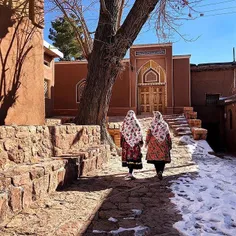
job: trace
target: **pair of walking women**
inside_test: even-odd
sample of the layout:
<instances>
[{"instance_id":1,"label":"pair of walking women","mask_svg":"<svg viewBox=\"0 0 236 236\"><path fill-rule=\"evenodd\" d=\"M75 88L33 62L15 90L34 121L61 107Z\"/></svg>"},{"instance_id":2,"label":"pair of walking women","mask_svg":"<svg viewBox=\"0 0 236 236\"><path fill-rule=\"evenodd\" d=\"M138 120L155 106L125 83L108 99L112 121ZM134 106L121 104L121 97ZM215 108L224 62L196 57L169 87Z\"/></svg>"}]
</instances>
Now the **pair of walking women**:
<instances>
[{"instance_id":1,"label":"pair of walking women","mask_svg":"<svg viewBox=\"0 0 236 236\"><path fill-rule=\"evenodd\" d=\"M164 121L161 112L156 111L152 120L149 128L147 132L145 145L147 148L147 153L146 157L147 163L154 164L158 178L162 181L165 165L166 163L170 163L171 161L170 151L172 147L172 143L169 129L168 124ZM144 144L143 139L141 127L139 122L136 116L134 111L130 110L127 114L123 122L121 129L121 136L122 158L122 167L129 167L129 173L127 178L132 179L136 179L133 175L133 169L143 169L142 160L142 154L141 149Z\"/></svg>"}]
</instances>

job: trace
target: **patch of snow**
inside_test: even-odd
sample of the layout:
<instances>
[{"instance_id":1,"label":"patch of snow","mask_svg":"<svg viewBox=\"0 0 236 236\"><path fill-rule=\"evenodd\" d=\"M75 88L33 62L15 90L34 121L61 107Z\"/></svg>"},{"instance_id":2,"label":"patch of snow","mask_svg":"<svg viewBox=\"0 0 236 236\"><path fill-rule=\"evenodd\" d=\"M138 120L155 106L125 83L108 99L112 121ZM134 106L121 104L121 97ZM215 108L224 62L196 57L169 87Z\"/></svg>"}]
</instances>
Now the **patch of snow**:
<instances>
[{"instance_id":1,"label":"patch of snow","mask_svg":"<svg viewBox=\"0 0 236 236\"><path fill-rule=\"evenodd\" d=\"M141 236L146 235L147 231L149 230L148 227L141 226L137 226L133 228L124 228L120 227L119 229L111 231L109 232L113 234L113 235L117 235L122 232L127 231L135 231L135 234L133 235L137 236Z\"/></svg>"},{"instance_id":2,"label":"patch of snow","mask_svg":"<svg viewBox=\"0 0 236 236\"><path fill-rule=\"evenodd\" d=\"M142 210L138 209L132 209L132 211L135 215L136 216L141 215L142 214Z\"/></svg>"},{"instance_id":3,"label":"patch of snow","mask_svg":"<svg viewBox=\"0 0 236 236\"><path fill-rule=\"evenodd\" d=\"M97 234L106 233L106 231L94 230L93 229L93 233Z\"/></svg>"},{"instance_id":4,"label":"patch of snow","mask_svg":"<svg viewBox=\"0 0 236 236\"><path fill-rule=\"evenodd\" d=\"M187 175L176 180L172 181L171 189L175 193L175 197L170 200L175 204L182 215L183 220L174 224L174 227L183 234L187 236L200 236L221 235L236 236L236 159L221 159L207 153L213 151L205 140L196 141L187 136L181 137L181 142L186 144L192 155L193 159L198 165L198 176L196 179L192 179Z\"/></svg>"},{"instance_id":5,"label":"patch of snow","mask_svg":"<svg viewBox=\"0 0 236 236\"><path fill-rule=\"evenodd\" d=\"M112 217L111 217L107 220L113 222L117 222L118 220Z\"/></svg>"}]
</instances>

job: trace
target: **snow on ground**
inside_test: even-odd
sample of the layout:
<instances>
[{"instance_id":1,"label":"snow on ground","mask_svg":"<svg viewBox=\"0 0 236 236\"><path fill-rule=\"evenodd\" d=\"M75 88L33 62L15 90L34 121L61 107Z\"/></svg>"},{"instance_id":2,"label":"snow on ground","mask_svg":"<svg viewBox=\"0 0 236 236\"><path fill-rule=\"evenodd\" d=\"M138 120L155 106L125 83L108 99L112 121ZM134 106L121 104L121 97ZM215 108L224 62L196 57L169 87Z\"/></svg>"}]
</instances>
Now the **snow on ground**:
<instances>
[{"instance_id":1,"label":"snow on ground","mask_svg":"<svg viewBox=\"0 0 236 236\"><path fill-rule=\"evenodd\" d=\"M195 161L198 166L198 178L192 179L189 174L176 180L172 181L171 189L175 193L175 197L171 199L173 203L175 203L182 214L183 220L174 224L175 228L184 235L189 236L208 236L225 235L236 236L236 158L226 158L225 160L207 153L212 150L206 141L196 141L187 136L183 136L179 141L183 144L185 143L192 154L193 161Z\"/></svg>"}]
</instances>

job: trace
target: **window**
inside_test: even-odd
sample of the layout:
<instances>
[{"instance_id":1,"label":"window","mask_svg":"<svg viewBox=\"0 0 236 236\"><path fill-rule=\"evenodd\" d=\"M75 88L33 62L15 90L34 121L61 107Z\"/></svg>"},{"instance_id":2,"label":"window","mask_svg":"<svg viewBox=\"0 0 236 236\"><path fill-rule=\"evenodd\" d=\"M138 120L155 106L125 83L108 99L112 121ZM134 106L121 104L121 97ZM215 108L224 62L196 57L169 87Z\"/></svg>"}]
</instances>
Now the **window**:
<instances>
[{"instance_id":1,"label":"window","mask_svg":"<svg viewBox=\"0 0 236 236\"><path fill-rule=\"evenodd\" d=\"M145 74L144 79L144 83L146 83L159 82L159 73L158 75L155 71L151 70L150 70Z\"/></svg>"},{"instance_id":2,"label":"window","mask_svg":"<svg viewBox=\"0 0 236 236\"><path fill-rule=\"evenodd\" d=\"M206 94L206 105L217 105L217 102L218 104L220 94Z\"/></svg>"},{"instance_id":3,"label":"window","mask_svg":"<svg viewBox=\"0 0 236 236\"><path fill-rule=\"evenodd\" d=\"M44 80L44 94L45 98L49 98L49 80L45 79Z\"/></svg>"},{"instance_id":4,"label":"window","mask_svg":"<svg viewBox=\"0 0 236 236\"><path fill-rule=\"evenodd\" d=\"M228 112L229 124L229 128L230 130L233 129L233 117L231 108Z\"/></svg>"},{"instance_id":5,"label":"window","mask_svg":"<svg viewBox=\"0 0 236 236\"><path fill-rule=\"evenodd\" d=\"M83 92L84 88L86 84L86 79L83 79L79 81L76 85L76 103L79 103Z\"/></svg>"},{"instance_id":6,"label":"window","mask_svg":"<svg viewBox=\"0 0 236 236\"><path fill-rule=\"evenodd\" d=\"M49 68L50 66L50 62L49 62L45 60L44 61L44 65L48 66Z\"/></svg>"}]
</instances>

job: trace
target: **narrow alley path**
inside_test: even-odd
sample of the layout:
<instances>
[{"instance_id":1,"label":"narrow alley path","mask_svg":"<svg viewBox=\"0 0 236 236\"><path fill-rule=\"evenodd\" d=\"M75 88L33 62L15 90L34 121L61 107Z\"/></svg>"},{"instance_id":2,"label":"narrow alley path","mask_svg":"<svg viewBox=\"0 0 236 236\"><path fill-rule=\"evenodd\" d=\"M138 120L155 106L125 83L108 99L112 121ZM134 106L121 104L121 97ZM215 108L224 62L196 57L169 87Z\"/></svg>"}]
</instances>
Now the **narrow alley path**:
<instances>
[{"instance_id":1,"label":"narrow alley path","mask_svg":"<svg viewBox=\"0 0 236 236\"><path fill-rule=\"evenodd\" d=\"M153 166L145 162L145 154L143 161L144 165L143 169L135 173L137 179L132 181L123 179L127 172L127 168L121 168L120 156L113 156L108 164L95 175L82 178L75 182L68 188L63 191L54 193L50 197L36 203L29 209L23 211L2 227L0 229L0 235L8 236L13 235L61 235L131 235L167 235L169 236L180 235L178 231L173 228L173 224L181 220L181 215L179 215L174 204L169 199L175 195L170 190L171 181L187 174L191 179L196 175L197 167L191 158L191 154L185 145L179 145L179 138L173 137L172 163L167 165L163 180L159 181L155 174ZM144 118L140 120L145 129L149 123L151 118Z\"/></svg>"}]
</instances>

